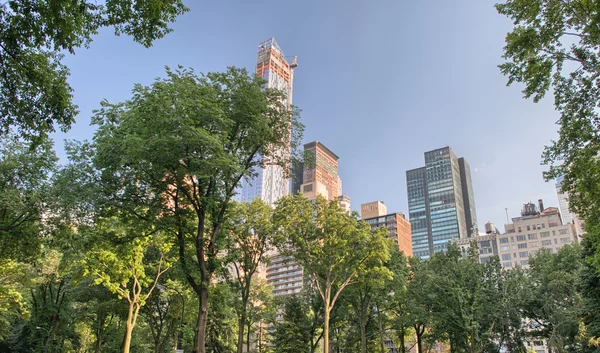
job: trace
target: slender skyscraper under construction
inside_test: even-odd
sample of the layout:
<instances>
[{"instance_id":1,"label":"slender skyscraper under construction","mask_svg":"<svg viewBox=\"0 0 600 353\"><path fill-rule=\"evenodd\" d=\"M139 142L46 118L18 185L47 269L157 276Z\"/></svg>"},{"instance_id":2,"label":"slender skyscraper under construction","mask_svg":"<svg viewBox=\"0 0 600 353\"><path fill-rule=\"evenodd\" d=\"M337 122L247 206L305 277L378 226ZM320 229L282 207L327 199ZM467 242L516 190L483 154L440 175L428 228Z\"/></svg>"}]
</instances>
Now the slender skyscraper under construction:
<instances>
[{"instance_id":1,"label":"slender skyscraper under construction","mask_svg":"<svg viewBox=\"0 0 600 353\"><path fill-rule=\"evenodd\" d=\"M287 60L286 57L273 37L259 44L256 70L256 74L261 77L266 81L266 87L278 89L286 93L288 106L292 105L293 81L294 67L296 67L295 58L290 65ZM243 180L239 197L242 202L248 202L257 197L260 198L273 207L276 201L290 193L290 179L286 176L286 172L281 166L275 165L270 165L267 163L264 167L257 170L257 176L251 180ZM285 150L274 152L284 154L290 154L290 147Z\"/></svg>"}]
</instances>

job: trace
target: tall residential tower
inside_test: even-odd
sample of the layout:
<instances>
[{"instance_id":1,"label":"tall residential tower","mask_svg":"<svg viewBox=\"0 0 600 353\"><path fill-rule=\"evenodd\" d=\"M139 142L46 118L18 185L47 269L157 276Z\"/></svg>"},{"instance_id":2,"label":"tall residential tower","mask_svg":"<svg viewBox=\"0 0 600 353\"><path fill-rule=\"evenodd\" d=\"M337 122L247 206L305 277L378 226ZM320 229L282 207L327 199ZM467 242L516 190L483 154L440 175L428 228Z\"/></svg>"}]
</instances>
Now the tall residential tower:
<instances>
[{"instance_id":1,"label":"tall residential tower","mask_svg":"<svg viewBox=\"0 0 600 353\"><path fill-rule=\"evenodd\" d=\"M346 200L349 210L349 197L341 194L341 180L338 174L338 156L319 141L313 141L304 145L304 156L310 156L310 161L303 165L296 165L293 173L296 177L293 188L294 193L301 192L307 199L314 200L320 195L330 202L340 202L343 208ZM303 285L303 268L291 258L282 256L275 252L270 254L270 262L266 271L267 283L273 287L273 295L278 296L296 294L302 291Z\"/></svg>"},{"instance_id":2,"label":"tall residential tower","mask_svg":"<svg viewBox=\"0 0 600 353\"><path fill-rule=\"evenodd\" d=\"M412 237L412 250L414 255L423 258L429 258L433 253L446 250L449 240L468 238L474 233L477 223L469 164L462 158L458 158L449 146L434 150L425 153L425 167L410 170L406 172L409 209L409 218L411 223Z\"/></svg>"},{"instance_id":3,"label":"tall residential tower","mask_svg":"<svg viewBox=\"0 0 600 353\"><path fill-rule=\"evenodd\" d=\"M273 88L278 89L286 93L288 107L292 104L293 83L294 67L296 67L295 59L291 64L287 61L286 57L274 38L270 39L259 44L256 70L256 74L261 77L266 81L266 88ZM275 165L269 165L268 163L262 168L258 168L256 177L251 181L243 180L240 192L240 198L242 202L248 202L257 197L262 199L270 205L273 206L277 200L289 194L290 190L290 180L286 176L286 172L281 166ZM284 155L290 153L289 146L289 148L274 152Z\"/></svg>"}]
</instances>

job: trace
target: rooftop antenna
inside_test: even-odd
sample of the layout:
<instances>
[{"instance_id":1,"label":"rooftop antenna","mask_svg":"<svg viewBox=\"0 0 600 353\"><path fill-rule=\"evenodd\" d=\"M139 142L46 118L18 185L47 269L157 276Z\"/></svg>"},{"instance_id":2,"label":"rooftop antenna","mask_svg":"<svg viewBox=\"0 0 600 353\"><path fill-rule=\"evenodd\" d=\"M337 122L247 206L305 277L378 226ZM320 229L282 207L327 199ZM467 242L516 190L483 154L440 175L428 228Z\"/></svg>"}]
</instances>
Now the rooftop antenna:
<instances>
[{"instance_id":1,"label":"rooftop antenna","mask_svg":"<svg viewBox=\"0 0 600 353\"><path fill-rule=\"evenodd\" d=\"M505 208L507 223L508 225L509 223L509 221L508 210L509 209Z\"/></svg>"}]
</instances>

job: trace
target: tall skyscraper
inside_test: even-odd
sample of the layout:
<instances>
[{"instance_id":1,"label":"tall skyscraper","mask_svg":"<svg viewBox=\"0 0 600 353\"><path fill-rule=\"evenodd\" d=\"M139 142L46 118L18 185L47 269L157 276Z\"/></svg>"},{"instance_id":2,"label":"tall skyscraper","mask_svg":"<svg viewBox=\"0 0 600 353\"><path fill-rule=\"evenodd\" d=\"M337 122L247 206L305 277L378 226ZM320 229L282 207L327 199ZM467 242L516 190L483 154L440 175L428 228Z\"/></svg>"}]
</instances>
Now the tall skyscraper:
<instances>
[{"instance_id":1,"label":"tall skyscraper","mask_svg":"<svg viewBox=\"0 0 600 353\"><path fill-rule=\"evenodd\" d=\"M461 239L471 237L477 224L469 164L462 158L458 158L449 147L445 147L424 153L425 167L406 171L409 212L411 226L413 255L423 258L429 258L433 253L446 250L450 239Z\"/></svg>"},{"instance_id":2,"label":"tall skyscraper","mask_svg":"<svg viewBox=\"0 0 600 353\"><path fill-rule=\"evenodd\" d=\"M307 198L313 200L319 195L330 201L339 201L342 206L349 208L349 200L347 196L340 199L341 183L338 173L338 156L319 141L314 141L304 145L304 154L311 157L308 164L294 166L293 173L296 177L293 184L293 193L300 192ZM291 259L273 252L270 256L270 262L266 271L267 283L273 287L273 295L278 296L299 293L303 286L303 268ZM303 179L298 180L301 174Z\"/></svg>"},{"instance_id":3,"label":"tall skyscraper","mask_svg":"<svg viewBox=\"0 0 600 353\"><path fill-rule=\"evenodd\" d=\"M274 38L270 39L259 44L256 70L256 74L261 77L266 81L266 88L276 88L286 93L288 106L292 105L293 82L294 68L297 66L295 60L290 64ZM244 180L240 189L240 195L239 199L243 202L247 202L257 197L263 200L273 206L277 200L289 194L290 190L290 180L286 176L286 172L281 166L268 164L263 168L257 170L257 176L251 180ZM274 152L283 155L290 154L289 148Z\"/></svg>"}]
</instances>

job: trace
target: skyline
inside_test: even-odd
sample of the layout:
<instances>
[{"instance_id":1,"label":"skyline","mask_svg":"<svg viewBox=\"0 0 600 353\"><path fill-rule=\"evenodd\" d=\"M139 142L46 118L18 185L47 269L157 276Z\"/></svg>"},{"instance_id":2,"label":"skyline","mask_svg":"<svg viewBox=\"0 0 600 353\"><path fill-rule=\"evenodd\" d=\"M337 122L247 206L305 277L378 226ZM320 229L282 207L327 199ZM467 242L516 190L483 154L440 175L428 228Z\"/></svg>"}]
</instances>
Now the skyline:
<instances>
[{"instance_id":1,"label":"skyline","mask_svg":"<svg viewBox=\"0 0 600 353\"><path fill-rule=\"evenodd\" d=\"M101 31L90 49L79 49L76 55L67 57L75 99L81 111L72 130L66 134L55 134L58 155L64 158L61 139L91 139L94 130L88 126L92 109L97 109L103 97L112 102L128 99L134 83L150 84L155 77L164 76L164 64L191 66L198 72L221 71L230 65L245 67L252 73L256 56L256 45L267 38L275 37L287 55L298 56L299 66L295 74L294 101L303 111L301 120L306 126L303 142L320 140L340 157L340 174L355 211L363 203L378 200L385 201L389 211L408 214L405 171L420 166L423 152L447 146L470 162L480 230L487 221L493 221L501 231L506 220L504 209L508 208L510 218L517 216L523 203L542 198L547 206L559 206L553 183L545 183L541 176L540 156L544 145L556 136L556 114L548 97L538 104L522 99L518 86L505 87L506 81L496 66L503 61L500 57L505 34L511 27L509 22L494 10L492 2L469 1L463 4L443 4L432 9L423 4L395 4L387 1L385 6L361 6L359 2L347 2L347 6L335 6L341 2L307 4L293 7L296 16L279 17L293 6L252 5L231 1L221 4L188 4L192 9L173 25L174 31L147 50L124 37L116 38ZM256 21L256 7L269 21ZM446 31L429 31L433 22ZM407 34L417 26L422 26L415 37ZM233 22L233 27L219 24ZM215 25L222 31L215 34Z\"/></svg>"}]
</instances>

